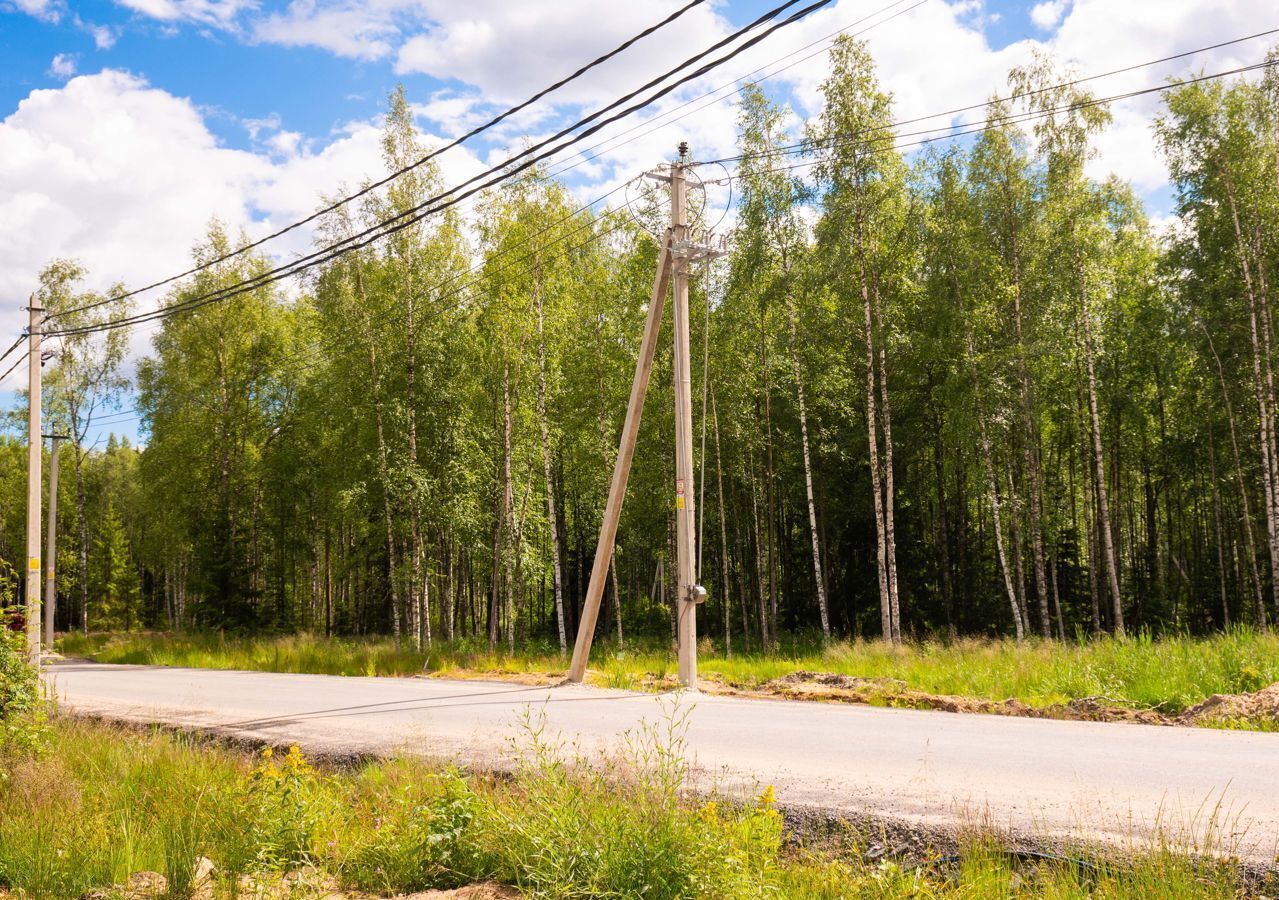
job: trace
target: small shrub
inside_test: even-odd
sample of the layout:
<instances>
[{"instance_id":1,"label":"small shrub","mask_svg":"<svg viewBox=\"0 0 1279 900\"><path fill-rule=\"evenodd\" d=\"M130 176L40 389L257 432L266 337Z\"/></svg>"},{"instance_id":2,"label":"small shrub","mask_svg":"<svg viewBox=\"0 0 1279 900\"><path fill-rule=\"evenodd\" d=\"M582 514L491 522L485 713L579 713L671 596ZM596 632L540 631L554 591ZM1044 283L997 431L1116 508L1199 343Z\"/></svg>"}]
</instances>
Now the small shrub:
<instances>
[{"instance_id":1,"label":"small shrub","mask_svg":"<svg viewBox=\"0 0 1279 900\"><path fill-rule=\"evenodd\" d=\"M43 747L47 737L46 715L36 670L26 659L24 635L5 628L4 617L0 612L0 755L8 756L38 751ZM0 766L0 780L3 780L4 767Z\"/></svg>"},{"instance_id":2,"label":"small shrub","mask_svg":"<svg viewBox=\"0 0 1279 900\"><path fill-rule=\"evenodd\" d=\"M341 865L342 877L353 887L377 891L414 891L463 885L477 873L477 858L470 829L475 817L476 797L462 777L454 770L427 780L439 792L425 800L411 787L402 788L384 809L369 837L358 843Z\"/></svg>"},{"instance_id":3,"label":"small shrub","mask_svg":"<svg viewBox=\"0 0 1279 900\"><path fill-rule=\"evenodd\" d=\"M315 773L295 744L278 763L271 747L262 751L260 761L250 774L245 785L247 824L252 830L252 842L256 849L256 864L264 871L287 871L310 862L313 834L324 816L321 790Z\"/></svg>"}]
</instances>

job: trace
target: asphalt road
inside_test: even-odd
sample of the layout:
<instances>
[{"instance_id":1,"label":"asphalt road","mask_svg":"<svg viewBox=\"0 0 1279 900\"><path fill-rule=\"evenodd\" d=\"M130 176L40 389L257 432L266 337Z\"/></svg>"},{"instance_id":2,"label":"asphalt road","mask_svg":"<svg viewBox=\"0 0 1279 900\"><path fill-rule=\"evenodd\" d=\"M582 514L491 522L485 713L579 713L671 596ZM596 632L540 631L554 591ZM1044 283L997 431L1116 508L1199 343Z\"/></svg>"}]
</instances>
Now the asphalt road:
<instances>
[{"instance_id":1,"label":"asphalt road","mask_svg":"<svg viewBox=\"0 0 1279 900\"><path fill-rule=\"evenodd\" d=\"M631 730L687 714L686 746L700 787L712 784L731 791L773 784L780 803L848 816L867 815L933 829L975 825L995 827L1024 838L1083 837L1126 844L1162 834L1180 842L1231 849L1254 861L1274 862L1279 845L1279 735L1138 725L1071 722L790 701L701 696L665 697L576 686L548 688L502 683L414 678L364 678L106 665L68 660L51 665L49 674L63 709L125 720L217 729L240 737L277 743L296 742L310 753L387 754L410 752L482 766L509 766L518 751L521 718L528 714L593 759L607 763Z\"/></svg>"}]
</instances>

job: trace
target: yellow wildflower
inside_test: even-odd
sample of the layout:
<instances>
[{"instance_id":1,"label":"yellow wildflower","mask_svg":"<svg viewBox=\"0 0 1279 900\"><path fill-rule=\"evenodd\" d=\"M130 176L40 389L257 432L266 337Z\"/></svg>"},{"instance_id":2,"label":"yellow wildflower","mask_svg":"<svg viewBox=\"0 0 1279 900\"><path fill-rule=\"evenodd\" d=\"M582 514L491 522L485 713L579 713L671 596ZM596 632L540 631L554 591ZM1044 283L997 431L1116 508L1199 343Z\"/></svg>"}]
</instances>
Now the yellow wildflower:
<instances>
[{"instance_id":1,"label":"yellow wildflower","mask_svg":"<svg viewBox=\"0 0 1279 900\"><path fill-rule=\"evenodd\" d=\"M776 801L774 788L770 783L759 796L757 802L758 809L771 809Z\"/></svg>"}]
</instances>

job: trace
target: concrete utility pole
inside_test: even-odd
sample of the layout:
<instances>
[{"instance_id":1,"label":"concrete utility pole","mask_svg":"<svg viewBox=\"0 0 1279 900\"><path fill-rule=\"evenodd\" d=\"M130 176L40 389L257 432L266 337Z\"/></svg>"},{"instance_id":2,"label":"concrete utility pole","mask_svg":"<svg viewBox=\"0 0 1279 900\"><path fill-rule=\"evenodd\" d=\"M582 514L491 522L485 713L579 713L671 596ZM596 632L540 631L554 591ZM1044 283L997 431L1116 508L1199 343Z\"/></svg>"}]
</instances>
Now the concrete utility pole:
<instances>
[{"instance_id":1,"label":"concrete utility pole","mask_svg":"<svg viewBox=\"0 0 1279 900\"><path fill-rule=\"evenodd\" d=\"M54 622L56 611L56 525L58 498L59 456L60 443L67 435L52 434L48 436L52 444L49 480L49 504L45 550L46 554L43 615L44 631L44 644L46 651L52 651L54 643Z\"/></svg>"},{"instance_id":2,"label":"concrete utility pole","mask_svg":"<svg viewBox=\"0 0 1279 900\"><path fill-rule=\"evenodd\" d=\"M678 656L678 676L681 684L692 689L697 687L696 628L696 606L706 594L697 584L694 569L696 531L694 527L694 481L688 297L688 265L689 251L685 165L688 146L680 144L680 158L671 169L671 221L674 280L672 316L674 337L673 383L675 398L675 501L677 556L677 584L676 599Z\"/></svg>"},{"instance_id":3,"label":"concrete utility pole","mask_svg":"<svg viewBox=\"0 0 1279 900\"><path fill-rule=\"evenodd\" d=\"M695 608L706 598L706 591L695 583L694 562L696 558L693 496L692 417L688 307L688 263L721 254L718 250L691 242L688 233L685 170L687 166L687 144L680 143L680 159L671 166L670 174L646 173L649 178L671 184L671 225L663 237L653 288L617 456L568 677L574 683L584 679L614 545L668 291L672 279L675 285L673 307L675 357L676 463L675 505L677 520L678 562L677 623L680 684L695 690L697 685Z\"/></svg>"},{"instance_id":4,"label":"concrete utility pole","mask_svg":"<svg viewBox=\"0 0 1279 900\"><path fill-rule=\"evenodd\" d=\"M40 326L43 309L33 294L29 307L29 343L28 360L29 382L28 462L27 555L26 588L26 627L29 657L33 661L39 660L41 631L41 521L42 464L41 393L42 362Z\"/></svg>"}]
</instances>

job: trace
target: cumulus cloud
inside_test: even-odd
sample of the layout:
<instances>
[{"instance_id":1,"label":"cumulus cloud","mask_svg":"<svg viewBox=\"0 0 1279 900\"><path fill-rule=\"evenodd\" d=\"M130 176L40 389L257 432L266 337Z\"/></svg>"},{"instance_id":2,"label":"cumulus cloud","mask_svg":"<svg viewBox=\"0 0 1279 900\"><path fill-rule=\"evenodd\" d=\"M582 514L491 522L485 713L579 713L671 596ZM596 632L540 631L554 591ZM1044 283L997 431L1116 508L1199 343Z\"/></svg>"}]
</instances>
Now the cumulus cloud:
<instances>
[{"instance_id":1,"label":"cumulus cloud","mask_svg":"<svg viewBox=\"0 0 1279 900\"><path fill-rule=\"evenodd\" d=\"M614 4L603 17L595 0L559 0L553 3L508 4L500 0L476 0L465 5L439 0L425 0L430 25L407 39L398 49L395 69L402 74L419 73L476 86L487 98L507 102L527 96L531 85L541 85L567 75L583 61L607 52L631 36L657 22L681 5L675 0L637 4ZM658 33L641 40L622 54L556 94L560 102L593 103L616 96L699 51L731 30L726 20L705 5L689 11Z\"/></svg>"},{"instance_id":2,"label":"cumulus cloud","mask_svg":"<svg viewBox=\"0 0 1279 900\"><path fill-rule=\"evenodd\" d=\"M1067 0L1047 0L1036 4L1032 9L1030 15L1031 20L1035 26L1042 30L1049 31L1056 27L1061 20L1067 5Z\"/></svg>"},{"instance_id":3,"label":"cumulus cloud","mask_svg":"<svg viewBox=\"0 0 1279 900\"><path fill-rule=\"evenodd\" d=\"M215 139L201 112L190 100L172 95L127 72L110 70L75 77L59 88L33 91L0 125L0 219L8 226L0 232L0 296L25 297L35 288L40 269L53 257L76 257L87 266L93 287L104 289L116 281L135 286L185 269L192 247L201 240L211 217L217 216L234 231L243 227L251 237L270 232L315 210L323 194L331 196L383 173L378 121L351 122L314 149L303 144L274 117L257 124L261 152L228 148ZM479 164L466 152L452 151L442 158L443 176L452 183L473 175ZM311 233L302 229L271 246L282 260L311 247ZM11 304L0 311L0 334L16 334L22 326L21 316ZM160 298L150 295L139 300L139 308L151 308Z\"/></svg>"},{"instance_id":4,"label":"cumulus cloud","mask_svg":"<svg viewBox=\"0 0 1279 900\"><path fill-rule=\"evenodd\" d=\"M59 53L54 56L49 67L48 72L51 76L63 79L67 79L73 76L76 72L77 65L74 54L67 54Z\"/></svg>"},{"instance_id":5,"label":"cumulus cloud","mask_svg":"<svg viewBox=\"0 0 1279 900\"><path fill-rule=\"evenodd\" d=\"M311 46L321 48L343 57L365 60L381 59L391 54L400 32L395 17L403 4L390 0L375 2L318 2L314 0L293 0L284 12L271 14L256 21L252 27L252 36L255 41L289 46Z\"/></svg>"}]
</instances>

